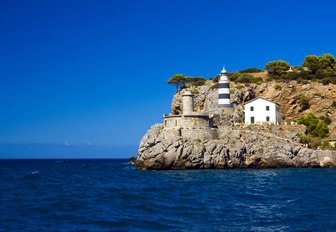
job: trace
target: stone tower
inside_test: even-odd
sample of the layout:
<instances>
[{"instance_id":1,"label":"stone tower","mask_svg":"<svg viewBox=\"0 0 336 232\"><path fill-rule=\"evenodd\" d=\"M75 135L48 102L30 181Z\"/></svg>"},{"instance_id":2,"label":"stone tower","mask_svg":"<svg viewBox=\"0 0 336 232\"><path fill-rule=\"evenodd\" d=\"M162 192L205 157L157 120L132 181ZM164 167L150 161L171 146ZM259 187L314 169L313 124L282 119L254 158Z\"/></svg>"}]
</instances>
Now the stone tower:
<instances>
[{"instance_id":1,"label":"stone tower","mask_svg":"<svg viewBox=\"0 0 336 232\"><path fill-rule=\"evenodd\" d=\"M186 91L183 95L183 115L191 115L194 110L194 96L190 91Z\"/></svg>"},{"instance_id":2,"label":"stone tower","mask_svg":"<svg viewBox=\"0 0 336 232\"><path fill-rule=\"evenodd\" d=\"M225 67L223 67L222 71L221 71L219 83L218 92L218 107L232 107L230 101L230 86L229 81Z\"/></svg>"}]
</instances>

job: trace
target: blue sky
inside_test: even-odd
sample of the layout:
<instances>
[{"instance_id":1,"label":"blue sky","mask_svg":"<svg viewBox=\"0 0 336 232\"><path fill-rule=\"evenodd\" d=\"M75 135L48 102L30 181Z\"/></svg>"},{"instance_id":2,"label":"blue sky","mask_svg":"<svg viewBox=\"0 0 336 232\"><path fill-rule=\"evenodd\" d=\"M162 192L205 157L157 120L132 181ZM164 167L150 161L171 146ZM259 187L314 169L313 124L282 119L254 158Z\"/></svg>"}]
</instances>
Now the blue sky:
<instances>
[{"instance_id":1,"label":"blue sky","mask_svg":"<svg viewBox=\"0 0 336 232\"><path fill-rule=\"evenodd\" d=\"M27 157L125 157L136 155L136 148L141 138L152 124L161 122L163 113L170 112L171 99L176 89L166 84L167 79L177 73L208 78L216 75L224 64L230 72L252 67L263 68L268 61L282 59L288 61L292 65L300 65L306 55L330 53L336 56L335 47L336 36L334 11L336 4L333 0L310 1L268 0L245 1L241 0L196 0L192 1L126 0L93 1L77 0L40 1L6 0L0 3L0 158ZM76 146L78 150L54 150L56 146ZM42 149L46 155L41 154Z\"/></svg>"}]
</instances>

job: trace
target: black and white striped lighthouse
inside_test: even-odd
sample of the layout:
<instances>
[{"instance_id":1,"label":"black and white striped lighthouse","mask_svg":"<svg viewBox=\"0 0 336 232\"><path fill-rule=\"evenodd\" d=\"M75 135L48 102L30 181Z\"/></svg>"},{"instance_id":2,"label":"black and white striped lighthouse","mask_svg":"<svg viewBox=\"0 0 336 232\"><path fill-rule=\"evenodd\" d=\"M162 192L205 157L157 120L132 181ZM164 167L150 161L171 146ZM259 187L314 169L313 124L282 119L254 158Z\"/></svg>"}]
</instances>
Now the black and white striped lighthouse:
<instances>
[{"instance_id":1,"label":"black and white striped lighthouse","mask_svg":"<svg viewBox=\"0 0 336 232\"><path fill-rule=\"evenodd\" d=\"M223 67L223 68L220 75L218 91L218 107L232 107L230 101L230 86L229 81L225 67Z\"/></svg>"}]
</instances>

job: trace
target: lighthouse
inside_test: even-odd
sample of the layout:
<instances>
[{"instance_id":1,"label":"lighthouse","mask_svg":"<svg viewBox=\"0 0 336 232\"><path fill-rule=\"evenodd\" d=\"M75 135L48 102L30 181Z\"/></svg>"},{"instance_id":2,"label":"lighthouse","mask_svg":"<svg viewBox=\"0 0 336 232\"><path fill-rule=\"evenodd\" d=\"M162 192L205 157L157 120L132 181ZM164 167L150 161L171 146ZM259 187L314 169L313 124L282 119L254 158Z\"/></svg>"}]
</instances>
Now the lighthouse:
<instances>
[{"instance_id":1,"label":"lighthouse","mask_svg":"<svg viewBox=\"0 0 336 232\"><path fill-rule=\"evenodd\" d=\"M218 107L232 107L230 101L230 86L229 81L225 67L223 67L223 68L220 75L218 91Z\"/></svg>"}]
</instances>

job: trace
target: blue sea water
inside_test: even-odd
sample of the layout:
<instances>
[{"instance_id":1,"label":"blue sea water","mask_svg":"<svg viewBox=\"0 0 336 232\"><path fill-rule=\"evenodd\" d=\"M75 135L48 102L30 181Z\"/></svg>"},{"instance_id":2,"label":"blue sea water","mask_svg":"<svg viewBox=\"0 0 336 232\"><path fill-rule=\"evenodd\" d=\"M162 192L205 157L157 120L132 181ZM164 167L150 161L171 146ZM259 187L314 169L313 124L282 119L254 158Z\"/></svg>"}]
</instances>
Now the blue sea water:
<instances>
[{"instance_id":1,"label":"blue sea water","mask_svg":"<svg viewBox=\"0 0 336 232\"><path fill-rule=\"evenodd\" d=\"M161 171L138 171L125 160L111 160L0 160L0 231L336 231L336 169L268 169Z\"/></svg>"}]
</instances>

